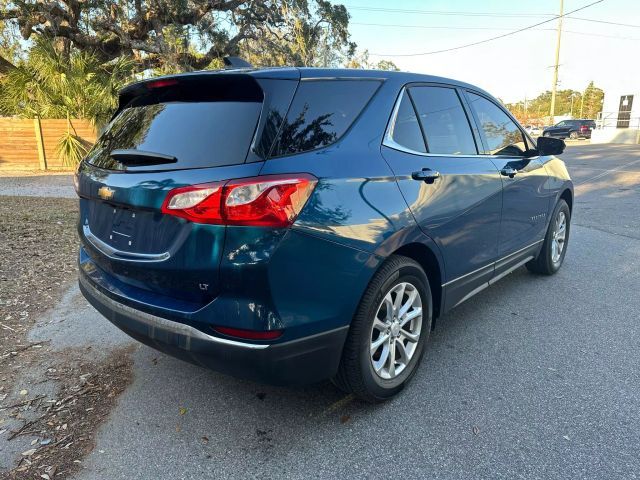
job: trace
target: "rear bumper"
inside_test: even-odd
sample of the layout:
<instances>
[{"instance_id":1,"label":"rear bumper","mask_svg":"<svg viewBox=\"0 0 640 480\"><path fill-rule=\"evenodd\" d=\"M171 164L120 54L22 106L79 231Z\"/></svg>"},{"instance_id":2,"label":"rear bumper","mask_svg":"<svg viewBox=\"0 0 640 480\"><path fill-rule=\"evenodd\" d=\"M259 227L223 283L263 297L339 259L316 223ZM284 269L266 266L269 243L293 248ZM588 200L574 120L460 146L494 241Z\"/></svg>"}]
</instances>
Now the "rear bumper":
<instances>
[{"instance_id":1,"label":"rear bumper","mask_svg":"<svg viewBox=\"0 0 640 480\"><path fill-rule=\"evenodd\" d=\"M150 314L121 303L102 292L81 270L79 281L80 290L88 301L111 322L134 339L170 355L223 373L264 383L279 385L295 385L313 383L331 378L337 371L348 326L342 327L303 338L281 343L255 343L241 342L211 335L185 324Z\"/></svg>"}]
</instances>

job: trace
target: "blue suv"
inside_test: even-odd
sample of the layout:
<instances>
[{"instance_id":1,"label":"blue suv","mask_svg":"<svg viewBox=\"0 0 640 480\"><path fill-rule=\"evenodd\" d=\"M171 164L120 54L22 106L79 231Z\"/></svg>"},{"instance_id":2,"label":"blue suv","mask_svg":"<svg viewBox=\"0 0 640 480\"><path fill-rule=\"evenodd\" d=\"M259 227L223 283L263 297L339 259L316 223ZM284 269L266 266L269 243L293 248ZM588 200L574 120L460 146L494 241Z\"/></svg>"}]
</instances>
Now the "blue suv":
<instances>
[{"instance_id":1,"label":"blue suv","mask_svg":"<svg viewBox=\"0 0 640 480\"><path fill-rule=\"evenodd\" d=\"M75 181L80 201L79 284L86 299L109 320L135 339L176 357L229 374L273 384L300 384L332 379L336 385L368 401L382 401L399 392L415 373L437 318L522 265L539 274L555 274L566 254L574 190L564 163L554 156L563 152L563 140L542 137L535 142L497 100L477 87L450 79L396 72L299 68L279 68L190 73L147 80L130 85L120 93L118 111L78 169Z\"/></svg>"}]
</instances>

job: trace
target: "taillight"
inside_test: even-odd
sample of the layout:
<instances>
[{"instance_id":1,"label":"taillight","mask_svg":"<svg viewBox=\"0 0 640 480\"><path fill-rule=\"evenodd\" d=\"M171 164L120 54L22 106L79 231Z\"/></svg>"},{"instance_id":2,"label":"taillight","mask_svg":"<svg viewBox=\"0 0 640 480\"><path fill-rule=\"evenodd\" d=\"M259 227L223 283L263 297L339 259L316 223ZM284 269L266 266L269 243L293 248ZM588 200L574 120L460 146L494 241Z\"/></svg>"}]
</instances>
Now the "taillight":
<instances>
[{"instance_id":1,"label":"taillight","mask_svg":"<svg viewBox=\"0 0 640 480\"><path fill-rule=\"evenodd\" d=\"M308 174L297 174L293 175L272 175L205 184L177 188L170 191L162 206L162 213L178 216L197 223L276 227L287 227L293 223L310 196L317 182L316 178Z\"/></svg>"},{"instance_id":2,"label":"taillight","mask_svg":"<svg viewBox=\"0 0 640 480\"><path fill-rule=\"evenodd\" d=\"M585 125L581 125L583 126L580 126L580 131L585 131L589 129L589 127Z\"/></svg>"},{"instance_id":3,"label":"taillight","mask_svg":"<svg viewBox=\"0 0 640 480\"><path fill-rule=\"evenodd\" d=\"M162 213L178 216L197 223L209 223L218 224L222 223L221 205L222 193L224 182L211 183L177 188L170 191L162 206Z\"/></svg>"},{"instance_id":4,"label":"taillight","mask_svg":"<svg viewBox=\"0 0 640 480\"><path fill-rule=\"evenodd\" d=\"M278 338L283 334L283 330L272 330L264 331L240 329L235 328L218 326L219 327L213 327L213 330L224 335L251 340L272 340Z\"/></svg>"}]
</instances>

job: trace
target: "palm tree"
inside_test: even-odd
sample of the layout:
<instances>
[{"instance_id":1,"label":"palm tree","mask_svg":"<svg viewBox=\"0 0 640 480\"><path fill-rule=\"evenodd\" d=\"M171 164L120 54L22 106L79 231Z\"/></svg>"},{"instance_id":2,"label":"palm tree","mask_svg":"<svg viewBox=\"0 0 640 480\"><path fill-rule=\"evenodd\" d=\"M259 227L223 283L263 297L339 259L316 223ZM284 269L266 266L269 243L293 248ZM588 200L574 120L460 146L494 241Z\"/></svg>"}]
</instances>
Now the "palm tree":
<instances>
[{"instance_id":1,"label":"palm tree","mask_svg":"<svg viewBox=\"0 0 640 480\"><path fill-rule=\"evenodd\" d=\"M83 157L87 150L87 146L77 135L69 118L80 118L89 119L97 129L105 124L117 105L117 91L132 78L133 64L130 60L122 57L107 64L101 63L89 53L75 50L67 51L57 48L52 40L40 37L31 48L27 59L0 78L0 114L21 116L31 118L67 118L68 130L61 138L58 145L58 153L64 165L73 166Z\"/></svg>"}]
</instances>

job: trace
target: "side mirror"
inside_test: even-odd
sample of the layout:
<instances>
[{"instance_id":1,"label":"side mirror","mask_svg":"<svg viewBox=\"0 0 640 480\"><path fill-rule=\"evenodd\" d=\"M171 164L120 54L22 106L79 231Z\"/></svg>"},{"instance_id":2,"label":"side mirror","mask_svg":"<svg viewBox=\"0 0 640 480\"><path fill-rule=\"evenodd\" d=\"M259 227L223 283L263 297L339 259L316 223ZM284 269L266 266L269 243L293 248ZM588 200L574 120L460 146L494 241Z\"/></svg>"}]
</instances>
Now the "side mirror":
<instances>
[{"instance_id":1,"label":"side mirror","mask_svg":"<svg viewBox=\"0 0 640 480\"><path fill-rule=\"evenodd\" d=\"M551 137L546 137L542 136L537 138L537 151L540 156L554 155L558 155L562 154L566 146L563 140Z\"/></svg>"}]
</instances>

